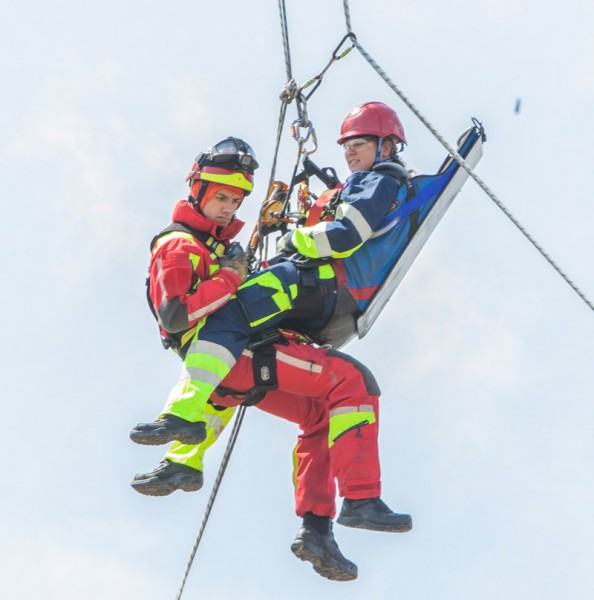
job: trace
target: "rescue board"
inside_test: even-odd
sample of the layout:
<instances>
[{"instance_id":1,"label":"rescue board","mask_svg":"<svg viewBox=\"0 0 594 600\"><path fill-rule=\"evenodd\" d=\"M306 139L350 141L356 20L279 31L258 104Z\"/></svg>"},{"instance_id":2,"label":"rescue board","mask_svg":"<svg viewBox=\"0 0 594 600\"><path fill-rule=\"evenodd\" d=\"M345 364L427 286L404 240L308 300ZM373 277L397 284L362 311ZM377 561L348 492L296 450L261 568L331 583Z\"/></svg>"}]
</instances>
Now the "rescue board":
<instances>
[{"instance_id":1,"label":"rescue board","mask_svg":"<svg viewBox=\"0 0 594 600\"><path fill-rule=\"evenodd\" d=\"M362 339L368 332L384 308L430 236L450 206L469 176L469 175L450 154L435 175L420 175L412 178L411 183L420 189L414 198L415 204L430 208L419 221L416 231L398 258L387 277L375 293L368 305L356 321L357 336ZM480 123L474 120L474 126L465 131L459 138L457 151L472 169L477 165L482 155L482 145L485 140L484 129ZM418 198L419 195L427 194L426 199Z\"/></svg>"}]
</instances>

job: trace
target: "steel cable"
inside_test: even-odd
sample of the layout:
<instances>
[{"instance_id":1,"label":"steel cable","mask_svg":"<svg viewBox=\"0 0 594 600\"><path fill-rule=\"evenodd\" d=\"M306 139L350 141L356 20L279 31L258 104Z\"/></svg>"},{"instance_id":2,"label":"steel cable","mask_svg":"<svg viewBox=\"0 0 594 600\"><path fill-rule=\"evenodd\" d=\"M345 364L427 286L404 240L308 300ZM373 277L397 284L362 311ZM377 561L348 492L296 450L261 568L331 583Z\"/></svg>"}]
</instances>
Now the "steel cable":
<instances>
[{"instance_id":1,"label":"steel cable","mask_svg":"<svg viewBox=\"0 0 594 600\"><path fill-rule=\"evenodd\" d=\"M180 600L197 551L221 483L233 450L245 413L245 406L240 406L238 410L226 449L210 495L200 527L188 560L187 564L180 586L179 590L176 596L176 600Z\"/></svg>"},{"instance_id":2,"label":"steel cable","mask_svg":"<svg viewBox=\"0 0 594 600\"><path fill-rule=\"evenodd\" d=\"M240 406L235 419L233 428L206 507L201 524L189 557L176 598L176 600L180 600L195 557L225 472L238 436L245 413L245 406ZM292 82L291 65L285 4L284 0L279 0L279 8L287 78L287 83L281 97L281 106L278 123L275 148L269 184L269 189L273 180L276 168L279 146L285 118L287 105L291 101L296 85Z\"/></svg>"}]
</instances>

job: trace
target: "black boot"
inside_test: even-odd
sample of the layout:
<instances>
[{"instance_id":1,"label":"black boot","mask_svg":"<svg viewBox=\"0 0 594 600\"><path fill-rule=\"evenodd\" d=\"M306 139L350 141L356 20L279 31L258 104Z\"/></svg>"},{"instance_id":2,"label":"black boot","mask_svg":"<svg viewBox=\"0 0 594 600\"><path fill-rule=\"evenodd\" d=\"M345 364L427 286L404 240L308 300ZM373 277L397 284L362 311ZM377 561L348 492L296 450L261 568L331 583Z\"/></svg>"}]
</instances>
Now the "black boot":
<instances>
[{"instance_id":1,"label":"black boot","mask_svg":"<svg viewBox=\"0 0 594 600\"><path fill-rule=\"evenodd\" d=\"M291 547L291 551L300 559L312 563L314 570L323 577L335 581L348 581L356 579L358 574L357 566L342 555L334 538L330 521L328 518L328 533L321 533L311 526L304 524L300 529Z\"/></svg>"},{"instance_id":2,"label":"black boot","mask_svg":"<svg viewBox=\"0 0 594 600\"><path fill-rule=\"evenodd\" d=\"M174 441L178 441L184 444L197 445L204 441L206 437L206 428L205 423L200 421L193 423L174 415L166 414L152 423L141 423L135 426L130 433L131 439L138 444L149 445L160 445Z\"/></svg>"},{"instance_id":3,"label":"black boot","mask_svg":"<svg viewBox=\"0 0 594 600\"><path fill-rule=\"evenodd\" d=\"M392 532L406 532L412 530L412 519L410 515L394 513L380 498L375 498L359 500L350 500L345 498L337 521L340 525L351 527L377 531Z\"/></svg>"},{"instance_id":4,"label":"black boot","mask_svg":"<svg viewBox=\"0 0 594 600\"><path fill-rule=\"evenodd\" d=\"M140 493L152 496L163 496L168 495L178 489L189 492L201 489L203 482L203 476L202 472L189 466L164 460L159 466L152 471L148 473L137 474L131 484L134 489Z\"/></svg>"}]
</instances>

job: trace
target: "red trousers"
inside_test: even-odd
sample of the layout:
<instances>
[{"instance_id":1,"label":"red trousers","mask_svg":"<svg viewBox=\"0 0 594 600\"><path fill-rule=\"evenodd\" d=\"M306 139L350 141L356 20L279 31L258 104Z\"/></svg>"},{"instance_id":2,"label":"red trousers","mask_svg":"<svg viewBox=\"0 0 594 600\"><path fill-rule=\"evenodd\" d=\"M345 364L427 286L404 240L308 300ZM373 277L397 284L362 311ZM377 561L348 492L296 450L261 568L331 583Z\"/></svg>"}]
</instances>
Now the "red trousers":
<instances>
[{"instance_id":1,"label":"red trousers","mask_svg":"<svg viewBox=\"0 0 594 600\"><path fill-rule=\"evenodd\" d=\"M380 391L374 378L366 367L346 354L290 340L287 345L275 343L278 388L268 393L256 406L263 411L298 424L302 431L295 449L295 469L294 478L297 515L303 517L307 511L320 516L335 516L336 480L340 495L353 500L380 496L381 488L378 449L378 400ZM221 383L222 387L242 392L254 387L251 353L246 350L230 373ZM212 401L223 406L234 406L240 404L241 400L213 395Z\"/></svg>"}]
</instances>

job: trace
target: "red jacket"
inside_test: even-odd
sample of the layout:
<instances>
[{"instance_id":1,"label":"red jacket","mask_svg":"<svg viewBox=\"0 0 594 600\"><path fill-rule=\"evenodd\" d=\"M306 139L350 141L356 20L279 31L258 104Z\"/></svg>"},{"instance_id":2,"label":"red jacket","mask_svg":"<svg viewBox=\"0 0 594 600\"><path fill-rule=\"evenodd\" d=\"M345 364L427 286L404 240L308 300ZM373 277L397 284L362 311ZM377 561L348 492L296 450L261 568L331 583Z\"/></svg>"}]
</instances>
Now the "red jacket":
<instances>
[{"instance_id":1,"label":"red jacket","mask_svg":"<svg viewBox=\"0 0 594 600\"><path fill-rule=\"evenodd\" d=\"M153 247L149 269L150 297L160 326L166 333L173 334L182 333L194 327L199 320L213 312L226 303L236 291L241 283L240 277L230 270L219 268L219 258L208 249L204 243L184 232L169 232L158 238ZM174 209L172 221L206 233L228 246L231 240L237 235L245 223L235 218L229 226L219 226L196 211L186 199L177 203Z\"/></svg>"}]
</instances>

